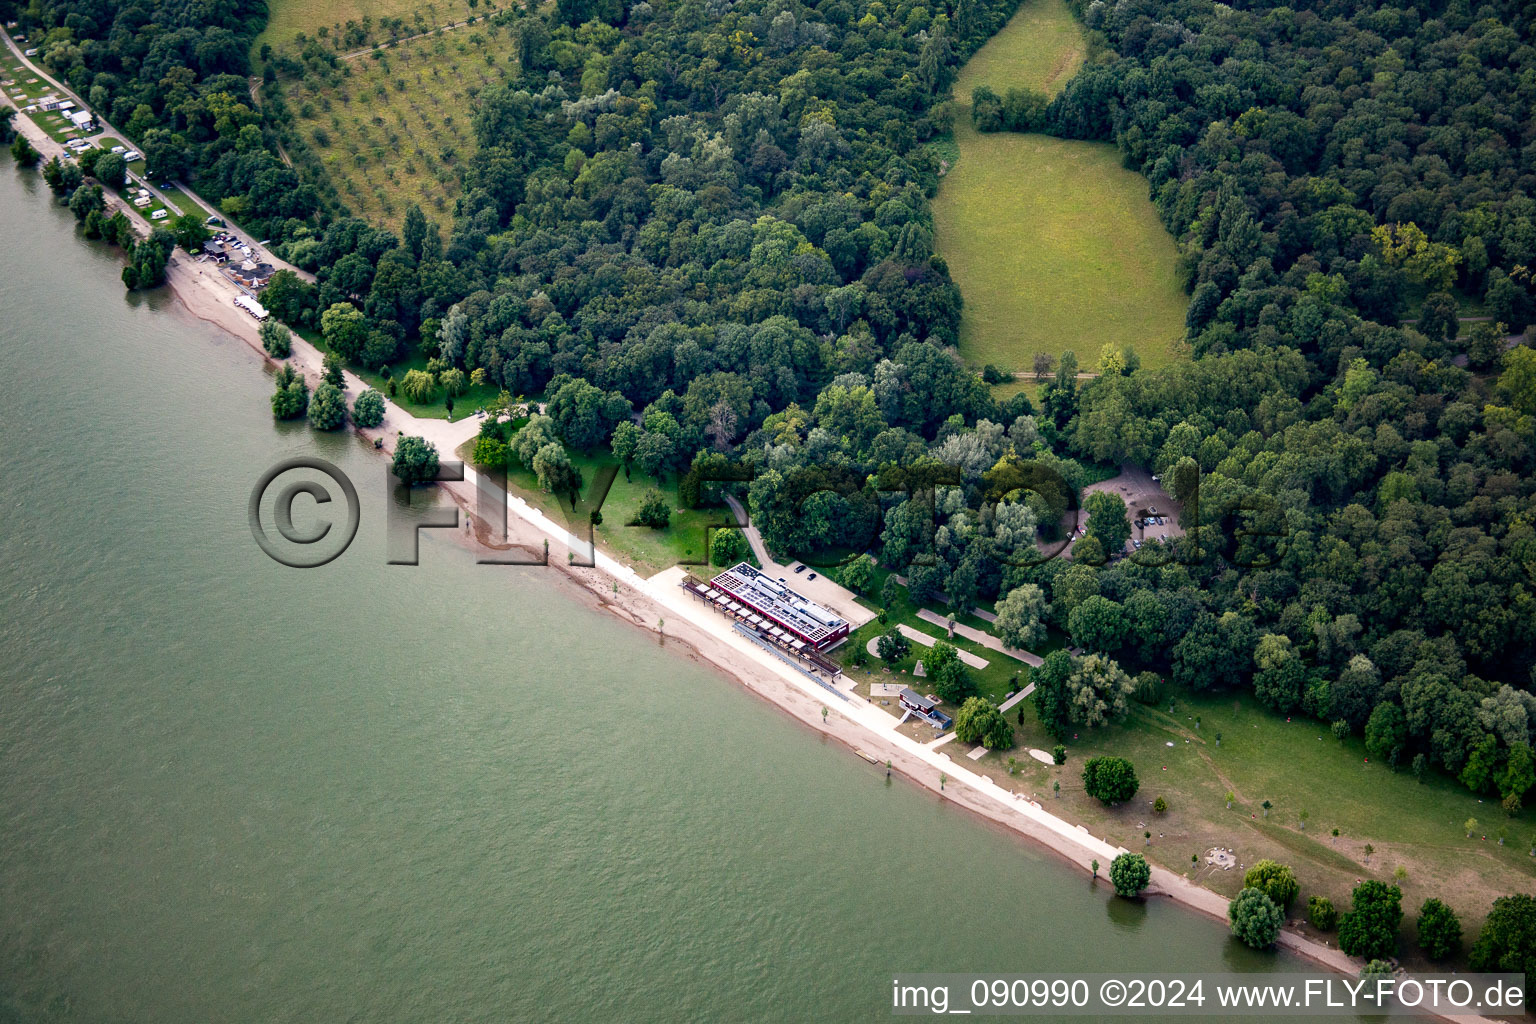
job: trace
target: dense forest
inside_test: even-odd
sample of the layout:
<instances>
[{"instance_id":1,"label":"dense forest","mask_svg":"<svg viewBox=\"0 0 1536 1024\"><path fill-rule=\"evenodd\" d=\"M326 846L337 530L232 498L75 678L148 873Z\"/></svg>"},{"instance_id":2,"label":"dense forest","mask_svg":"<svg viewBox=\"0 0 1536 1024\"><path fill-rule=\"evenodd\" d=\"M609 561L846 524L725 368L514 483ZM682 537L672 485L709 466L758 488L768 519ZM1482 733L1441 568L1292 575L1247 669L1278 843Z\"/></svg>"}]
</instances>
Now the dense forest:
<instances>
[{"instance_id":1,"label":"dense forest","mask_svg":"<svg viewBox=\"0 0 1536 1024\"><path fill-rule=\"evenodd\" d=\"M908 576L914 596L966 608L982 598L1030 608L1092 652L1195 689L1250 688L1280 713L1304 713L1358 734L1395 765L1440 768L1516 808L1535 783L1530 734L1536 722L1536 350L1504 342L1532 317L1529 264L1536 246L1536 140L1528 137L1536 68L1527 13L1515 4L1305 4L1277 9L1141 0L1081 5L1092 58L1058 98L977 96L977 125L1116 142L1178 240L1189 289L1192 360L1150 372L1122 352L1081 387L1069 355L1035 406L1021 395L1002 401L954 352L962 300L933 244L928 202L938 185L954 70L1009 17L1013 3L749 0L562 1L545 15L502 10L492 20L517 38L517 58L473 105L477 143L449 226L410 210L398 235L348 216L321 180L302 181L274 155L280 141L310 168L278 97L258 111L238 101L261 5L165 9L37 0L18 15L48 35L43 57L144 143L275 240L275 251L317 275L317 286L279 273L262 300L290 324L317 329L343 358L378 367L418 348L439 372L477 373L511 393L551 398L529 434L580 450L607 444L650 474L751 463L751 512L773 547L828 562L867 548ZM1123 460L1152 467L1184 504L1184 539L1105 562L1125 540L1106 505L1068 558L1052 558L1081 484ZM290 73L332 74L335 60L315 46L271 58ZM1057 663L1039 679L1047 724L1066 727L1050 710ZM1462 325L1462 306L1493 318Z\"/></svg>"}]
</instances>

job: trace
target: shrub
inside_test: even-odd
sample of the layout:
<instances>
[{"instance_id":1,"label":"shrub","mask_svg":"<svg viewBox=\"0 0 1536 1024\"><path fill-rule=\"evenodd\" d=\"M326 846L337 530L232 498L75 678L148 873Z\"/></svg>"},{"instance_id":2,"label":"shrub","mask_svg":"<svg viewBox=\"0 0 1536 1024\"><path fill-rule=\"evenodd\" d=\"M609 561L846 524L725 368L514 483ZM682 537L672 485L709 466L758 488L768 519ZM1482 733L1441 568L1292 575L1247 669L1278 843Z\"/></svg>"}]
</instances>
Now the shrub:
<instances>
[{"instance_id":1,"label":"shrub","mask_svg":"<svg viewBox=\"0 0 1536 1024\"><path fill-rule=\"evenodd\" d=\"M1052 755L1053 763L1058 766L1065 764L1067 757L1067 752L1065 746L1057 743L1052 750Z\"/></svg>"},{"instance_id":2,"label":"shrub","mask_svg":"<svg viewBox=\"0 0 1536 1024\"><path fill-rule=\"evenodd\" d=\"M671 505L659 490L652 488L646 492L636 516L635 523L655 529L661 529L670 525Z\"/></svg>"},{"instance_id":3,"label":"shrub","mask_svg":"<svg viewBox=\"0 0 1536 1024\"><path fill-rule=\"evenodd\" d=\"M1110 806L1121 803L1133 797L1140 786L1133 765L1125 759L1113 756L1103 756L1090 759L1084 764L1083 779L1087 794Z\"/></svg>"},{"instance_id":4,"label":"shrub","mask_svg":"<svg viewBox=\"0 0 1536 1024\"><path fill-rule=\"evenodd\" d=\"M1291 868L1269 859L1263 859L1252 866L1244 876L1244 887L1261 890L1277 905L1287 910L1298 894L1299 886Z\"/></svg>"},{"instance_id":5,"label":"shrub","mask_svg":"<svg viewBox=\"0 0 1536 1024\"><path fill-rule=\"evenodd\" d=\"M894 628L878 637L876 650L879 657L889 664L893 664L910 654L910 643L898 629Z\"/></svg>"},{"instance_id":6,"label":"shrub","mask_svg":"<svg viewBox=\"0 0 1536 1024\"><path fill-rule=\"evenodd\" d=\"M1144 705L1155 705L1160 703L1162 699L1162 691L1161 678L1157 673L1150 671L1144 671L1135 676L1135 687L1132 693L1133 699Z\"/></svg>"},{"instance_id":7,"label":"shrub","mask_svg":"<svg viewBox=\"0 0 1536 1024\"><path fill-rule=\"evenodd\" d=\"M1124 853L1116 857L1111 864L1110 877L1117 894L1124 897L1134 897L1140 894L1150 882L1150 869L1142 854Z\"/></svg>"},{"instance_id":8,"label":"shrub","mask_svg":"<svg viewBox=\"0 0 1536 1024\"><path fill-rule=\"evenodd\" d=\"M1153 808L1156 813L1163 814L1167 812L1169 805L1163 796L1158 796L1154 802Z\"/></svg>"},{"instance_id":9,"label":"shrub","mask_svg":"<svg viewBox=\"0 0 1536 1024\"><path fill-rule=\"evenodd\" d=\"M1310 924L1319 931L1332 931L1337 925L1339 916L1330 899L1323 896L1314 896L1309 899L1308 908L1308 919Z\"/></svg>"}]
</instances>

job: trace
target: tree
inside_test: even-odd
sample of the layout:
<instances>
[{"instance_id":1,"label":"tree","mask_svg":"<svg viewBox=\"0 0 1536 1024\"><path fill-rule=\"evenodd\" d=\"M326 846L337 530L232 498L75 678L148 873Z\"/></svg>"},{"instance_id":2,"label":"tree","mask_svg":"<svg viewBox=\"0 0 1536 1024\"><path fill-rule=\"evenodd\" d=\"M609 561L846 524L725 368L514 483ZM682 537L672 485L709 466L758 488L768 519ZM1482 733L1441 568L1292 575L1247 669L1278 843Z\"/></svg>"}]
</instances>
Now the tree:
<instances>
[{"instance_id":1,"label":"tree","mask_svg":"<svg viewBox=\"0 0 1536 1024\"><path fill-rule=\"evenodd\" d=\"M1479 323L1474 325L1469 332L1466 343L1469 367L1479 370L1487 370L1495 366L1505 351L1505 339L1508 334L1508 327L1501 323Z\"/></svg>"},{"instance_id":2,"label":"tree","mask_svg":"<svg viewBox=\"0 0 1536 1024\"><path fill-rule=\"evenodd\" d=\"M271 407L275 418L282 420L299 418L305 415L309 402L309 394L307 382L303 376L295 371L291 365L284 364L274 379L276 387L271 400Z\"/></svg>"},{"instance_id":3,"label":"tree","mask_svg":"<svg viewBox=\"0 0 1536 1024\"><path fill-rule=\"evenodd\" d=\"M1071 656L1059 648L1044 657L1042 665L1032 671L1031 680L1036 686L1032 699L1038 716L1043 726L1059 739L1065 738L1072 730L1071 706L1067 694L1067 684L1073 669Z\"/></svg>"},{"instance_id":4,"label":"tree","mask_svg":"<svg viewBox=\"0 0 1536 1024\"><path fill-rule=\"evenodd\" d=\"M432 375L422 370L412 369L407 372L401 382L401 389L407 398L418 404L424 404L430 401L436 387Z\"/></svg>"},{"instance_id":5,"label":"tree","mask_svg":"<svg viewBox=\"0 0 1536 1024\"><path fill-rule=\"evenodd\" d=\"M1352 908L1342 916L1339 927L1339 946L1346 954L1365 958L1390 957L1396 954L1397 942L1397 931L1402 918L1400 889L1375 880L1368 880L1355 886L1352 895Z\"/></svg>"},{"instance_id":6,"label":"tree","mask_svg":"<svg viewBox=\"0 0 1536 1024\"><path fill-rule=\"evenodd\" d=\"M363 391L353 403L352 416L354 422L358 427L371 428L380 426L384 419L386 408L384 397L379 391L371 388Z\"/></svg>"},{"instance_id":7,"label":"tree","mask_svg":"<svg viewBox=\"0 0 1536 1024\"><path fill-rule=\"evenodd\" d=\"M273 318L261 322L259 330L259 337L265 351L275 359L286 359L291 353L291 335L289 329L281 322Z\"/></svg>"},{"instance_id":8,"label":"tree","mask_svg":"<svg viewBox=\"0 0 1536 1024\"><path fill-rule=\"evenodd\" d=\"M627 470L635 456L637 447L641 434L641 428L629 420L620 423L614 428L610 444L613 454L621 460Z\"/></svg>"},{"instance_id":9,"label":"tree","mask_svg":"<svg viewBox=\"0 0 1536 1024\"><path fill-rule=\"evenodd\" d=\"M1263 702L1281 713L1289 713L1299 705L1305 673L1305 664L1293 648L1291 638L1282 634L1264 634L1255 648L1254 659L1257 669L1254 678L1255 695Z\"/></svg>"},{"instance_id":10,"label":"tree","mask_svg":"<svg viewBox=\"0 0 1536 1024\"><path fill-rule=\"evenodd\" d=\"M1122 853L1113 859L1110 869L1110 878L1118 896L1133 898L1139 895L1150 883L1150 867L1142 854Z\"/></svg>"},{"instance_id":11,"label":"tree","mask_svg":"<svg viewBox=\"0 0 1536 1024\"><path fill-rule=\"evenodd\" d=\"M345 390L345 380L343 367L339 358L333 352L326 354L323 360L322 374L324 381L334 386L339 390Z\"/></svg>"},{"instance_id":12,"label":"tree","mask_svg":"<svg viewBox=\"0 0 1536 1024\"><path fill-rule=\"evenodd\" d=\"M1044 591L1038 585L1026 583L1013 588L996 606L997 619L993 624L993 631L1006 646L1026 650L1043 643L1047 635L1045 620L1049 613Z\"/></svg>"},{"instance_id":13,"label":"tree","mask_svg":"<svg viewBox=\"0 0 1536 1024\"><path fill-rule=\"evenodd\" d=\"M1090 655L1076 660L1062 692L1067 703L1069 718L1074 724L1092 728L1122 719L1129 710L1129 698L1135 688L1135 682L1116 662L1101 655Z\"/></svg>"},{"instance_id":14,"label":"tree","mask_svg":"<svg viewBox=\"0 0 1536 1024\"><path fill-rule=\"evenodd\" d=\"M943 641L937 641L923 660L927 677L932 680L935 693L946 703L957 705L976 692L974 682L954 646Z\"/></svg>"},{"instance_id":15,"label":"tree","mask_svg":"<svg viewBox=\"0 0 1536 1024\"><path fill-rule=\"evenodd\" d=\"M636 524L654 529L663 529L669 525L672 511L671 504L659 490L650 487L645 493L635 519Z\"/></svg>"},{"instance_id":16,"label":"tree","mask_svg":"<svg viewBox=\"0 0 1536 1024\"><path fill-rule=\"evenodd\" d=\"M980 744L990 750L1005 749L1013 745L1013 730L995 704L982 697L969 697L961 705L955 717L956 736L963 742Z\"/></svg>"},{"instance_id":17,"label":"tree","mask_svg":"<svg viewBox=\"0 0 1536 1024\"><path fill-rule=\"evenodd\" d=\"M1310 924L1320 931L1330 931L1338 925L1338 913L1329 899L1323 896L1313 896L1309 898L1308 909L1308 919Z\"/></svg>"},{"instance_id":18,"label":"tree","mask_svg":"<svg viewBox=\"0 0 1536 1024\"><path fill-rule=\"evenodd\" d=\"M1525 795L1536 783L1536 761L1529 743L1521 741L1510 746L1505 767L1498 777L1498 786L1505 811L1512 815L1520 810Z\"/></svg>"},{"instance_id":19,"label":"tree","mask_svg":"<svg viewBox=\"0 0 1536 1024\"><path fill-rule=\"evenodd\" d=\"M361 354L367 340L368 330L366 317L349 302L338 302L333 304L321 314L321 324L322 334L328 347L344 360L356 360Z\"/></svg>"},{"instance_id":20,"label":"tree","mask_svg":"<svg viewBox=\"0 0 1536 1024\"><path fill-rule=\"evenodd\" d=\"M24 167L30 167L35 165L41 156L24 135L18 133L11 142L10 151L17 164Z\"/></svg>"},{"instance_id":21,"label":"tree","mask_svg":"<svg viewBox=\"0 0 1536 1024\"><path fill-rule=\"evenodd\" d=\"M749 552L749 545L742 530L734 528L723 528L713 531L711 542L711 560L714 565L722 567L733 565L743 560Z\"/></svg>"},{"instance_id":22,"label":"tree","mask_svg":"<svg viewBox=\"0 0 1536 1024\"><path fill-rule=\"evenodd\" d=\"M1118 495L1108 491L1094 491L1083 502L1083 509L1087 514L1086 535L1099 539L1107 555L1123 550L1131 534L1131 526L1124 501Z\"/></svg>"},{"instance_id":23,"label":"tree","mask_svg":"<svg viewBox=\"0 0 1536 1024\"><path fill-rule=\"evenodd\" d=\"M1536 899L1526 893L1497 898L1468 959L1473 971L1523 973L1530 975L1536 971Z\"/></svg>"},{"instance_id":24,"label":"tree","mask_svg":"<svg viewBox=\"0 0 1536 1024\"><path fill-rule=\"evenodd\" d=\"M1108 805L1120 804L1130 799L1138 790L1139 784L1134 767L1128 760L1115 756L1099 756L1085 762L1082 775L1086 793Z\"/></svg>"},{"instance_id":25,"label":"tree","mask_svg":"<svg viewBox=\"0 0 1536 1024\"><path fill-rule=\"evenodd\" d=\"M574 465L564 447L556 441L541 446L533 458L532 468L542 489L555 494L571 494L573 502L575 493L579 491L582 481L580 472ZM666 518L670 517L670 507L666 507Z\"/></svg>"},{"instance_id":26,"label":"tree","mask_svg":"<svg viewBox=\"0 0 1536 1024\"><path fill-rule=\"evenodd\" d=\"M435 479L439 466L439 458L435 446L424 438L417 436L401 436L397 442L393 457L392 472L406 487L428 482Z\"/></svg>"},{"instance_id":27,"label":"tree","mask_svg":"<svg viewBox=\"0 0 1536 1024\"><path fill-rule=\"evenodd\" d=\"M1427 898L1421 907L1417 921L1417 927L1420 945L1431 960L1442 960L1450 957L1460 950L1462 930L1458 917L1450 907L1437 898Z\"/></svg>"},{"instance_id":28,"label":"tree","mask_svg":"<svg viewBox=\"0 0 1536 1024\"><path fill-rule=\"evenodd\" d=\"M866 593L873 579L875 564L873 559L867 554L861 554L840 568L838 572L839 581L847 588L859 594Z\"/></svg>"},{"instance_id":29,"label":"tree","mask_svg":"<svg viewBox=\"0 0 1536 1024\"><path fill-rule=\"evenodd\" d=\"M441 373L439 377L439 383L449 398L459 397L468 389L468 380L466 375L462 370L455 368L449 368Z\"/></svg>"},{"instance_id":30,"label":"tree","mask_svg":"<svg viewBox=\"0 0 1536 1024\"><path fill-rule=\"evenodd\" d=\"M343 392L330 382L322 382L315 390L308 407L307 414L310 426L316 429L328 431L338 429L345 423L346 412L346 402Z\"/></svg>"},{"instance_id":31,"label":"tree","mask_svg":"<svg viewBox=\"0 0 1536 1024\"><path fill-rule=\"evenodd\" d=\"M1283 910L1262 888L1245 887L1229 905L1228 916L1233 935L1245 944L1255 949L1267 949L1274 945L1278 938L1283 921Z\"/></svg>"},{"instance_id":32,"label":"tree","mask_svg":"<svg viewBox=\"0 0 1536 1024\"><path fill-rule=\"evenodd\" d=\"M1368 755L1382 761L1390 761L1394 751L1400 751L1407 739L1406 718L1400 705L1388 701L1378 705L1369 718L1365 730L1365 744Z\"/></svg>"},{"instance_id":33,"label":"tree","mask_svg":"<svg viewBox=\"0 0 1536 1024\"><path fill-rule=\"evenodd\" d=\"M1445 292L1437 292L1426 296L1419 317L1418 325L1419 332L1434 341L1442 341L1455 338L1459 332L1459 307L1453 296Z\"/></svg>"},{"instance_id":34,"label":"tree","mask_svg":"<svg viewBox=\"0 0 1536 1024\"><path fill-rule=\"evenodd\" d=\"M1260 890L1282 909L1287 910L1298 894L1299 885L1290 867L1269 859L1262 859L1247 870L1244 879L1245 888Z\"/></svg>"},{"instance_id":35,"label":"tree","mask_svg":"<svg viewBox=\"0 0 1536 1024\"><path fill-rule=\"evenodd\" d=\"M199 254L203 245L211 235L197 213L186 213L173 220L171 229L179 246L188 253Z\"/></svg>"},{"instance_id":36,"label":"tree","mask_svg":"<svg viewBox=\"0 0 1536 1024\"><path fill-rule=\"evenodd\" d=\"M908 656L910 652L910 644L904 635L897 628L894 628L878 637L876 647L877 655L888 664L893 664Z\"/></svg>"},{"instance_id":37,"label":"tree","mask_svg":"<svg viewBox=\"0 0 1536 1024\"><path fill-rule=\"evenodd\" d=\"M1120 649L1126 634L1126 623L1121 604L1100 595L1092 595L1080 603L1068 616L1068 628L1074 640L1086 651L1098 653L1110 653Z\"/></svg>"},{"instance_id":38,"label":"tree","mask_svg":"<svg viewBox=\"0 0 1536 1024\"><path fill-rule=\"evenodd\" d=\"M97 159L92 175L111 189L120 189L126 184L127 172L127 165L121 154L105 152Z\"/></svg>"}]
</instances>

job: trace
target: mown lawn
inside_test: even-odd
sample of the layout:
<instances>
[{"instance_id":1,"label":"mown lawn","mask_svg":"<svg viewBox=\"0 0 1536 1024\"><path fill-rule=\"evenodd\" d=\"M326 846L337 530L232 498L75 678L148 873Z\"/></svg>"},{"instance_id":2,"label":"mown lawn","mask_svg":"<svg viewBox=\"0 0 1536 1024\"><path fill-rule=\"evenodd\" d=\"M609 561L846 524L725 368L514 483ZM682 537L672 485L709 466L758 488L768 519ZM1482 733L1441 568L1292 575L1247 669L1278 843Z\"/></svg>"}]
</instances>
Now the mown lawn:
<instances>
[{"instance_id":1,"label":"mown lawn","mask_svg":"<svg viewBox=\"0 0 1536 1024\"><path fill-rule=\"evenodd\" d=\"M866 666L859 667L854 664L854 653L866 649L868 642L900 624L904 624L990 662L984 669L969 668L979 694L1000 705L1010 692L1027 685L1029 673L1027 665L957 635L951 640L945 637L946 627L919 618L917 612L923 607L911 601L906 588L899 588L899 598L885 609L888 622L882 624L878 617L851 633L849 641L839 649L838 656L847 674L863 683L887 681L913 682L912 671L916 661L923 659L929 649L913 641L910 655L891 666L892 676L884 675L885 663L871 656ZM882 609L879 599L888 571L879 568L869 589L873 597L859 597L859 603L875 611ZM957 617L959 623L989 632L991 624L973 615ZM1053 631L1051 638L1035 652L1044 654L1061 646L1065 638ZM930 603L925 607L946 617L951 613L941 603ZM918 679L914 685L921 688L924 682Z\"/></svg>"},{"instance_id":2,"label":"mown lawn","mask_svg":"<svg viewBox=\"0 0 1536 1024\"><path fill-rule=\"evenodd\" d=\"M963 295L960 352L973 363L994 363L1016 371L1029 369L1034 354L1075 351L1083 369L1092 369L1104 344L1134 348L1146 366L1164 365L1181 355L1186 297L1176 275L1176 248L1149 200L1146 180L1121 166L1118 153L1111 144L1062 140L1034 134L975 132L970 123L970 92L985 84L1001 94L1011 86L1057 92L1080 67L1085 49L1081 32L1062 0L1028 0L1011 22L965 65L954 88L957 110L953 132L960 159L946 174L934 203L936 243Z\"/></svg>"},{"instance_id":3,"label":"mown lawn","mask_svg":"<svg viewBox=\"0 0 1536 1024\"><path fill-rule=\"evenodd\" d=\"M677 477L668 473L660 482L633 468L627 479L619 460L605 450L588 453L570 451L571 460L583 478L582 503L573 511L567 501L541 489L533 472L514 463L508 472L508 488L557 521L584 525L595 498L593 484L605 468L618 469L600 509L603 522L594 529L594 540L600 548L647 576L675 566L705 561L706 535L710 526L735 525L730 511L722 506L684 509L677 506ZM632 524L647 493L654 488L674 504L670 524L661 530ZM473 440L460 447L456 457L472 463ZM706 565L688 566L699 576L709 576L718 571Z\"/></svg>"},{"instance_id":4,"label":"mown lawn","mask_svg":"<svg viewBox=\"0 0 1536 1024\"><path fill-rule=\"evenodd\" d=\"M424 402L413 401L397 388L396 395L388 396L389 380L400 381L411 369L426 370L428 359L418 351L389 365L389 377L385 377L382 372L368 369L354 363L347 363L346 367L371 387L385 394L396 405L416 417L445 419L449 417L446 401L448 396L440 387ZM462 419L487 406L499 396L500 389L489 384L468 387L467 391L453 399L454 405L453 418ZM324 353L330 352L329 348L320 332L309 328L301 328L294 331Z\"/></svg>"}]
</instances>

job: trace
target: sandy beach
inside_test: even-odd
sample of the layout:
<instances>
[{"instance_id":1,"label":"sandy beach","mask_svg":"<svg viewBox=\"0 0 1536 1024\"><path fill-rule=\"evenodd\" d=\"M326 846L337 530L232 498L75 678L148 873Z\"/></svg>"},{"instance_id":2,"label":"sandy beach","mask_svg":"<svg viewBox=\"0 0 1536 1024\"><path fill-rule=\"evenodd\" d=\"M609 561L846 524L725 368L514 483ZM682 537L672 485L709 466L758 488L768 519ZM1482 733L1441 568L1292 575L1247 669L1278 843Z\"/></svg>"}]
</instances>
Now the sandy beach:
<instances>
[{"instance_id":1,"label":"sandy beach","mask_svg":"<svg viewBox=\"0 0 1536 1024\"><path fill-rule=\"evenodd\" d=\"M488 551L517 547L534 553L548 548L548 566L522 570L549 573L565 591L644 630L677 653L715 667L779 709L849 748L851 769L880 772L888 762L890 770L987 821L1036 842L1083 872L1084 884L1108 884L1109 862L1120 849L953 762L941 748L930 749L894 731L895 719L860 697L841 699L742 638L715 611L693 602L677 585L677 568L646 579L600 550L585 549L563 527L514 495L509 502L507 542L492 542L500 531L474 514L477 500L474 471L466 466L466 481L440 484L466 514L472 530L456 532L458 541ZM233 304L241 291L212 267L177 251L167 267L167 280L183 312L247 342L257 360L275 365L260 346L257 321ZM457 422L414 417L389 402L382 426L356 432L390 452L399 433L423 436L435 444L442 458L453 459L457 447L477 434L480 420L468 415ZM1148 898L1167 898L1225 924L1228 900L1176 873L1154 865ZM1281 933L1280 946L1324 968L1353 976L1361 966L1339 950L1288 930ZM323 356L313 345L294 335L291 363L314 382L320 378ZM64 150L22 114L13 121L47 160ZM149 223L110 193L109 206L123 209L141 234L148 235ZM348 389L354 397L369 385L348 372ZM1090 882L1092 861L1099 861L1100 882ZM568 565L572 551L585 566Z\"/></svg>"}]
</instances>

